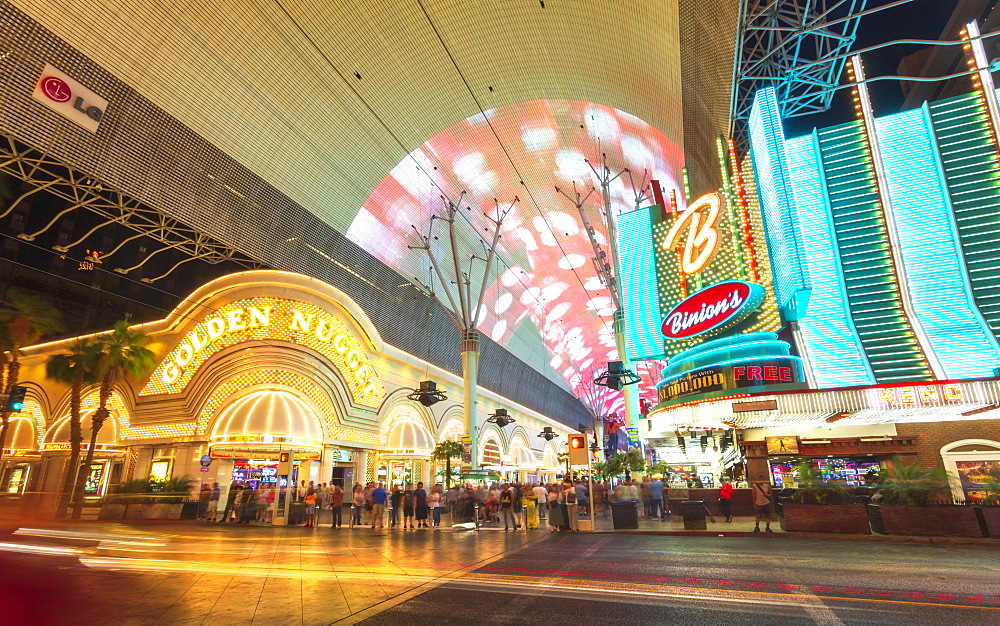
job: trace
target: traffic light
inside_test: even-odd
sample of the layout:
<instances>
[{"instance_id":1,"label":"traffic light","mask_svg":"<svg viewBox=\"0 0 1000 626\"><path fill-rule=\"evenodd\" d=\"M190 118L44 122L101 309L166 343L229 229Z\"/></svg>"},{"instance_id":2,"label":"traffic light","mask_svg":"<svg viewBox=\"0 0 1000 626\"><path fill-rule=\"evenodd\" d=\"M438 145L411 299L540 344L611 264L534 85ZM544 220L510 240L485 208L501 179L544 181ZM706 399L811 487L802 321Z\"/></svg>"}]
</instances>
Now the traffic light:
<instances>
[{"instance_id":1,"label":"traffic light","mask_svg":"<svg viewBox=\"0 0 1000 626\"><path fill-rule=\"evenodd\" d=\"M588 465L588 448L585 434L571 434L568 439L569 451L569 462L571 466L583 466Z\"/></svg>"},{"instance_id":2,"label":"traffic light","mask_svg":"<svg viewBox=\"0 0 1000 626\"><path fill-rule=\"evenodd\" d=\"M7 412L19 412L23 409L23 404L27 389L27 387L15 385L11 389L6 401L5 410Z\"/></svg>"}]
</instances>

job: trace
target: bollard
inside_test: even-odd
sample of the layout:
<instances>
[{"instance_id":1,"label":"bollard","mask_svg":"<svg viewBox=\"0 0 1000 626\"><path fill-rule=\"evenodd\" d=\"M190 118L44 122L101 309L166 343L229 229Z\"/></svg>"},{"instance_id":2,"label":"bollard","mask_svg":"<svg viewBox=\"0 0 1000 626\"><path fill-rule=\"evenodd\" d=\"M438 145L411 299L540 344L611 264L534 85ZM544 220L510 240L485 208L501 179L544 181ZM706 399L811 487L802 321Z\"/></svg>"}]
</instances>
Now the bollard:
<instances>
[{"instance_id":1,"label":"bollard","mask_svg":"<svg viewBox=\"0 0 1000 626\"><path fill-rule=\"evenodd\" d=\"M480 506L478 502L474 502L474 515L475 529L478 530L480 525L479 520L479 512Z\"/></svg>"}]
</instances>

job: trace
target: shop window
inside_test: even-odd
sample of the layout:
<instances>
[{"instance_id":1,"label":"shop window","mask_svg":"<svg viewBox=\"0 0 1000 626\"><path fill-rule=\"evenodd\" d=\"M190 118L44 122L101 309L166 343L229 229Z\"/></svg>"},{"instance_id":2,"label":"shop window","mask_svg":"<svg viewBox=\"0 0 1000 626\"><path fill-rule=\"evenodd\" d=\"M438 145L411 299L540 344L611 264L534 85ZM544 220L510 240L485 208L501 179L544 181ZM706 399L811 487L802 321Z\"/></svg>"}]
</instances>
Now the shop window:
<instances>
[{"instance_id":1,"label":"shop window","mask_svg":"<svg viewBox=\"0 0 1000 626\"><path fill-rule=\"evenodd\" d=\"M86 496L97 496L101 494L102 480L104 476L105 463L93 463L91 467L85 483L85 487L84 491Z\"/></svg>"},{"instance_id":2,"label":"shop window","mask_svg":"<svg viewBox=\"0 0 1000 626\"><path fill-rule=\"evenodd\" d=\"M171 474L171 461L168 459L158 459L151 462L149 480L155 482L162 482L168 480Z\"/></svg>"}]
</instances>

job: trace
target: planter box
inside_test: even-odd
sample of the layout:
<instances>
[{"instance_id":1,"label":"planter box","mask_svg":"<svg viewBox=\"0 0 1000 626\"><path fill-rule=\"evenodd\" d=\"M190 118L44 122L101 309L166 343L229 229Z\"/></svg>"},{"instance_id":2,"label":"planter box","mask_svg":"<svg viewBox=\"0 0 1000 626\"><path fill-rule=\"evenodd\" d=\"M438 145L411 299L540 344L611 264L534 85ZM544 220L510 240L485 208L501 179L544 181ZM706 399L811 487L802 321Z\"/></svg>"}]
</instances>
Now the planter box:
<instances>
[{"instance_id":1,"label":"planter box","mask_svg":"<svg viewBox=\"0 0 1000 626\"><path fill-rule=\"evenodd\" d=\"M785 503L781 505L784 519L784 529L788 531L809 532L824 532L854 534L870 534L871 530L869 526L868 516L864 505L824 505Z\"/></svg>"},{"instance_id":2,"label":"planter box","mask_svg":"<svg viewBox=\"0 0 1000 626\"><path fill-rule=\"evenodd\" d=\"M973 537L983 537L975 508L962 506L941 506L909 507L886 505L879 505L886 534L903 535L917 535L934 536L943 535Z\"/></svg>"},{"instance_id":3,"label":"planter box","mask_svg":"<svg viewBox=\"0 0 1000 626\"><path fill-rule=\"evenodd\" d=\"M184 503L130 503L128 504L102 504L98 519L132 520L181 520Z\"/></svg>"},{"instance_id":4,"label":"planter box","mask_svg":"<svg viewBox=\"0 0 1000 626\"><path fill-rule=\"evenodd\" d=\"M994 506L987 507L983 506L980 510L989 533L989 536L995 538L1000 538L1000 507Z\"/></svg>"}]
</instances>

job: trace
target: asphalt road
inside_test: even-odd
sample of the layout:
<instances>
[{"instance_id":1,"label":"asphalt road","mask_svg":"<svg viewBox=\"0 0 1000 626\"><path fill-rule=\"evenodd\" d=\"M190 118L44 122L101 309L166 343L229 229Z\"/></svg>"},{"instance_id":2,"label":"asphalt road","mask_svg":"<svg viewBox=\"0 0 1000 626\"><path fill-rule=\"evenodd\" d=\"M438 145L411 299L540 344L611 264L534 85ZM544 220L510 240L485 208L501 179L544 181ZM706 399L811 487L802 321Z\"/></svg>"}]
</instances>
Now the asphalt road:
<instances>
[{"instance_id":1,"label":"asphalt road","mask_svg":"<svg viewBox=\"0 0 1000 626\"><path fill-rule=\"evenodd\" d=\"M782 540L765 537L736 538L556 535L407 599L360 622L366 624L499 624L533 622L555 624L839 623L924 624L1000 623L1000 550L993 548L898 544L833 540Z\"/></svg>"}]
</instances>

